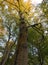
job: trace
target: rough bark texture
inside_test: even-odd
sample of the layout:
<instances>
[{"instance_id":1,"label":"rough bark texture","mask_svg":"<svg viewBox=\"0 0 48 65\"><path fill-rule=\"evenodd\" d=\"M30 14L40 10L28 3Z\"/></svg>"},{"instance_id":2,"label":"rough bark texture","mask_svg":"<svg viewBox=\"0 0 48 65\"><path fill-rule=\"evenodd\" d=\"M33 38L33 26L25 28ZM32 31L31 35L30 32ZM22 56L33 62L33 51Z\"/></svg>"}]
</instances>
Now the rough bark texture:
<instances>
[{"instance_id":1,"label":"rough bark texture","mask_svg":"<svg viewBox=\"0 0 48 65\"><path fill-rule=\"evenodd\" d=\"M28 54L27 41L27 30L26 23L21 19L22 20L20 24L20 32L18 41L16 53L16 56L14 65L28 65Z\"/></svg>"}]
</instances>

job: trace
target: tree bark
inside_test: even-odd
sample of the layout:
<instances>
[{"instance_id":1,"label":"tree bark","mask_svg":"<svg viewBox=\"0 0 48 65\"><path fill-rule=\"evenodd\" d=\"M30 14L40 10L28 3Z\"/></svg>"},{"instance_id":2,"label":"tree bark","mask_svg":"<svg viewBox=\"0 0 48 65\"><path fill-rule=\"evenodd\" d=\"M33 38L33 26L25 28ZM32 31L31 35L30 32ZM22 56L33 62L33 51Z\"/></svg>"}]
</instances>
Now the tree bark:
<instances>
[{"instance_id":1,"label":"tree bark","mask_svg":"<svg viewBox=\"0 0 48 65\"><path fill-rule=\"evenodd\" d=\"M27 28L26 24L21 17L20 27L18 28L20 28L19 32L20 32L18 41L17 48L16 53L15 51L16 56L15 57L15 61L14 65L28 65L28 54L27 41Z\"/></svg>"}]
</instances>

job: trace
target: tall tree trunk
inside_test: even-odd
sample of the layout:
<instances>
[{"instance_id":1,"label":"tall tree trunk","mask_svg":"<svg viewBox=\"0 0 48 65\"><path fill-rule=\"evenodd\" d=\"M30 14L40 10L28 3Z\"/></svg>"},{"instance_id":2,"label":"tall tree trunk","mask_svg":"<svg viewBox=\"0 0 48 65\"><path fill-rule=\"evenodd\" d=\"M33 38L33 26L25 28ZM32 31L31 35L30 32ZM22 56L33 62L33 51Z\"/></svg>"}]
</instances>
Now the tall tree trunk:
<instances>
[{"instance_id":1,"label":"tall tree trunk","mask_svg":"<svg viewBox=\"0 0 48 65\"><path fill-rule=\"evenodd\" d=\"M15 62L14 65L28 65L28 54L27 41L27 28L26 24L21 17L20 27L18 28L20 28L20 32L18 41L16 53L14 54L16 54L15 58Z\"/></svg>"},{"instance_id":2,"label":"tall tree trunk","mask_svg":"<svg viewBox=\"0 0 48 65\"><path fill-rule=\"evenodd\" d=\"M9 56L10 50L11 52L11 47L12 47L14 43L12 42L8 42L6 46L4 54L2 58L2 60L0 64L1 65L5 65L6 62Z\"/></svg>"}]
</instances>

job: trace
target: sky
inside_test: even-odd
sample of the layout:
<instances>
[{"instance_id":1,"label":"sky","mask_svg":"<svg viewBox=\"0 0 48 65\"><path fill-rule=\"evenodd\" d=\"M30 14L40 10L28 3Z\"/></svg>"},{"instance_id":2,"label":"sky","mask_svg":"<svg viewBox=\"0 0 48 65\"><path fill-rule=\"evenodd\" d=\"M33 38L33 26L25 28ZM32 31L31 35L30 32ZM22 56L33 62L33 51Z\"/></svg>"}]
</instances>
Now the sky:
<instances>
[{"instance_id":1,"label":"sky","mask_svg":"<svg viewBox=\"0 0 48 65\"><path fill-rule=\"evenodd\" d=\"M32 2L32 4L37 5L43 1L41 0L31 0ZM23 0L26 1L28 0Z\"/></svg>"},{"instance_id":2,"label":"sky","mask_svg":"<svg viewBox=\"0 0 48 65\"><path fill-rule=\"evenodd\" d=\"M32 2L35 6L36 5L42 2L42 0L32 0Z\"/></svg>"}]
</instances>

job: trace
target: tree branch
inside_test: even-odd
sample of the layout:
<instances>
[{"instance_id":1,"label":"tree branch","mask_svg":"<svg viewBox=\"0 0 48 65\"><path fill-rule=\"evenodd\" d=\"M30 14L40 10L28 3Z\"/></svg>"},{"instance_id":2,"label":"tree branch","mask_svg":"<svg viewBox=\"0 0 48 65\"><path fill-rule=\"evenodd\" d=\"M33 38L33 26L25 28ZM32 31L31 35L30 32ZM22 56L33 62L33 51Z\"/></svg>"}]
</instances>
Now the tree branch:
<instances>
[{"instance_id":1,"label":"tree branch","mask_svg":"<svg viewBox=\"0 0 48 65\"><path fill-rule=\"evenodd\" d=\"M39 28L35 27L40 24L42 23L37 23L33 25L29 25L28 28L30 28L30 27L36 30L38 33L44 36L43 34L42 34L43 30L39 30Z\"/></svg>"}]
</instances>

